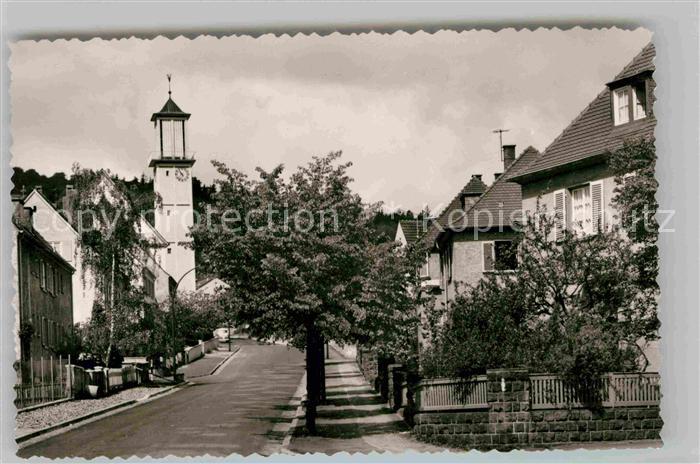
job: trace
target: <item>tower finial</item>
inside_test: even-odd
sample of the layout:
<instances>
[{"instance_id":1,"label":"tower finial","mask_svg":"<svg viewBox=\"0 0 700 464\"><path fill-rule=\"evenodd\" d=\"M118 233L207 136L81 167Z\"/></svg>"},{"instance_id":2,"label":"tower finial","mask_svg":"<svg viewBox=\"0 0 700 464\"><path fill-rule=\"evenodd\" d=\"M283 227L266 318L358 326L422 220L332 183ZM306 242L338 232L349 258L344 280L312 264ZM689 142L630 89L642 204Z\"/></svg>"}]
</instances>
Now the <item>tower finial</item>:
<instances>
[{"instance_id":1,"label":"tower finial","mask_svg":"<svg viewBox=\"0 0 700 464\"><path fill-rule=\"evenodd\" d=\"M166 74L168 81L168 94L170 98L172 92L171 91L171 80L172 74L168 73L169 74Z\"/></svg>"}]
</instances>

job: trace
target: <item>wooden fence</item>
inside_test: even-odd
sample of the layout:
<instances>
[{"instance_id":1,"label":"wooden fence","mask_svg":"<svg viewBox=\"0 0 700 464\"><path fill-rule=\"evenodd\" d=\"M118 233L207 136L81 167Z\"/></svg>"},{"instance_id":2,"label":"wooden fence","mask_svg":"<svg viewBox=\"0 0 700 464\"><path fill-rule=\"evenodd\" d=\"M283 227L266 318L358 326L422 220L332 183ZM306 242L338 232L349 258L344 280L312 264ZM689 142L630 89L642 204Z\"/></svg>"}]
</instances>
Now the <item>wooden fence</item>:
<instances>
[{"instance_id":1,"label":"wooden fence","mask_svg":"<svg viewBox=\"0 0 700 464\"><path fill-rule=\"evenodd\" d=\"M604 375L588 385L581 385L576 388L569 386L558 376L539 374L530 376L530 393L532 409L555 409L573 407L583 407L587 405L598 404L604 407L654 406L660 403L660 377L658 373L628 373L620 374L612 373Z\"/></svg>"},{"instance_id":2,"label":"wooden fence","mask_svg":"<svg viewBox=\"0 0 700 464\"><path fill-rule=\"evenodd\" d=\"M530 374L529 401L533 410L548 409L578 408L596 405L608 408L642 406L657 406L660 401L660 377L658 373L613 373L604 375L587 385L580 385L576 388L569 386L558 376L545 374ZM418 411L468 410L488 408L488 389L486 376L479 376L470 381L459 379L438 379L421 381L417 386L415 398Z\"/></svg>"},{"instance_id":3,"label":"wooden fence","mask_svg":"<svg viewBox=\"0 0 700 464\"><path fill-rule=\"evenodd\" d=\"M488 407L487 384L487 380L486 376L479 376L470 381L464 381L460 379L438 379L421 381L418 385L416 391L416 407L421 411L433 411L463 409L479 409Z\"/></svg>"},{"instance_id":4,"label":"wooden fence","mask_svg":"<svg viewBox=\"0 0 700 464\"><path fill-rule=\"evenodd\" d=\"M61 356L35 359L20 362L18 368L18 382L14 387L16 395L15 406L20 409L70 397L70 370L66 368L70 363L70 357L66 358Z\"/></svg>"}]
</instances>

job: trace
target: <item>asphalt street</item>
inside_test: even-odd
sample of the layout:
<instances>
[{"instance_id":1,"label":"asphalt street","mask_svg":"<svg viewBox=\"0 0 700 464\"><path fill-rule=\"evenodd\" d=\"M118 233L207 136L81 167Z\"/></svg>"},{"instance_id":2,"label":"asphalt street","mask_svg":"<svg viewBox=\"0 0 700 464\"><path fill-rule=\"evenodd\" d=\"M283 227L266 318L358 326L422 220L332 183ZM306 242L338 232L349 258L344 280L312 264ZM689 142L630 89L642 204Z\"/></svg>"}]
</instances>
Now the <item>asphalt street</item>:
<instances>
[{"instance_id":1,"label":"asphalt street","mask_svg":"<svg viewBox=\"0 0 700 464\"><path fill-rule=\"evenodd\" d=\"M243 455L266 452L272 444L281 440L271 429L286 409L304 373L304 360L302 352L284 345L260 345L253 341L240 340L241 349L216 375L196 378L193 385L171 394L72 430L19 450L19 457L43 456L50 458L73 457L94 458L99 456L127 458L131 456L143 457L190 456L225 456L235 453Z\"/></svg>"}]
</instances>

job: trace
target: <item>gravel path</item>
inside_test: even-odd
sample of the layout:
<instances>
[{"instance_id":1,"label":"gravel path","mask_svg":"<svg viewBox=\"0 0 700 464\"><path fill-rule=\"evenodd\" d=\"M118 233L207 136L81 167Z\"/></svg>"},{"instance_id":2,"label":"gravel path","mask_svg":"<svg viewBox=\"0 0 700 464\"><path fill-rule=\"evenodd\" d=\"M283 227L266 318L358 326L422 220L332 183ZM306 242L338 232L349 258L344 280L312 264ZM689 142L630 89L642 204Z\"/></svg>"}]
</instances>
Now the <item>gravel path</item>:
<instances>
[{"instance_id":1,"label":"gravel path","mask_svg":"<svg viewBox=\"0 0 700 464\"><path fill-rule=\"evenodd\" d=\"M18 432L23 433L29 431L46 427L90 413L116 404L135 399L139 399L167 388L168 387L135 387L117 393L107 397L96 399L87 399L63 402L62 403L17 414L16 419L16 427Z\"/></svg>"}]
</instances>

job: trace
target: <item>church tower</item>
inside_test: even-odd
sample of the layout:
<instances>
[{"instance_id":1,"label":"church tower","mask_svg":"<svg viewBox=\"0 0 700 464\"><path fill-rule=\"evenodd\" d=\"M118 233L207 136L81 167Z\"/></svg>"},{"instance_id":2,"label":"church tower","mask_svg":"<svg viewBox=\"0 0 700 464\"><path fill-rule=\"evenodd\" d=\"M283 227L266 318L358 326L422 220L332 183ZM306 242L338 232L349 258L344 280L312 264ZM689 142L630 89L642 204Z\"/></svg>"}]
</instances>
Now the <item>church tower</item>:
<instances>
[{"instance_id":1,"label":"church tower","mask_svg":"<svg viewBox=\"0 0 700 464\"><path fill-rule=\"evenodd\" d=\"M160 262L165 271L179 283L178 292L190 292L196 290L194 251L191 247L192 238L187 236L194 223L192 181L191 171L195 160L187 145L186 125L191 115L182 111L172 99L170 85L171 76L168 75L169 97L162 109L151 117L156 134L157 145L154 156L151 157L149 167L153 168L153 182L154 192L160 196L160 204L155 207L155 228L168 242L167 248L159 250Z\"/></svg>"}]
</instances>

